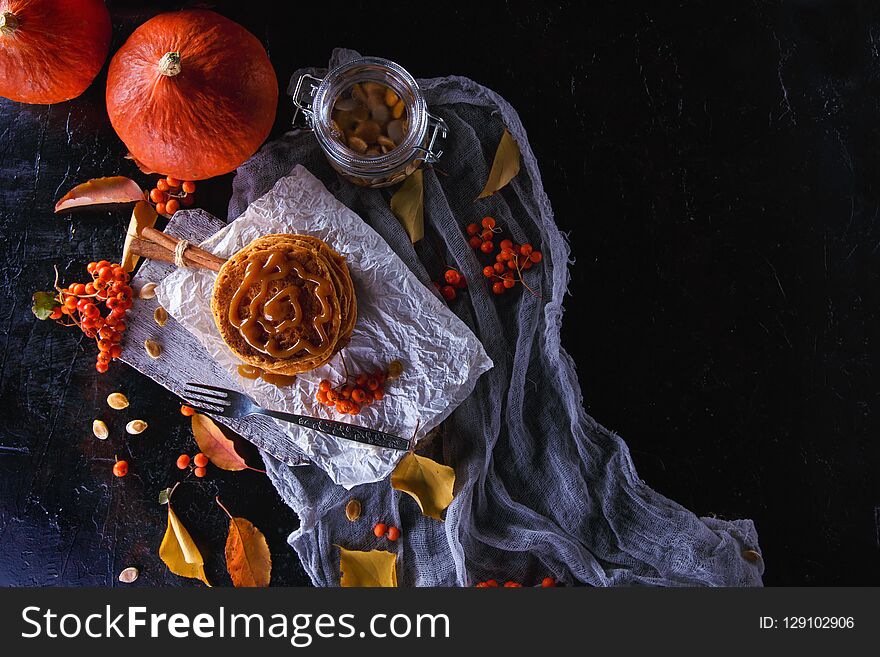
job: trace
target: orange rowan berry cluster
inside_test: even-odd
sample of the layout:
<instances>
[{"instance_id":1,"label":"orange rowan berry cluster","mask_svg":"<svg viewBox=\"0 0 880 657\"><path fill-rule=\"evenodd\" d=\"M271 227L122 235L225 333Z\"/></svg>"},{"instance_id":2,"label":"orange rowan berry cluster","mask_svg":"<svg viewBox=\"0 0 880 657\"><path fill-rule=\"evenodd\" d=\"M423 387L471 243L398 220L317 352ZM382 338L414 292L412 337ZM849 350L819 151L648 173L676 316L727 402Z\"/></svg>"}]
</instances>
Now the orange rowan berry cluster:
<instances>
[{"instance_id":1,"label":"orange rowan berry cluster","mask_svg":"<svg viewBox=\"0 0 880 657\"><path fill-rule=\"evenodd\" d=\"M88 283L74 283L65 288L56 288L57 294L55 298L58 304L48 317L66 326L77 326L88 337L96 340L99 351L95 367L100 374L107 371L111 360L119 358L122 352L120 344L126 325L124 319L132 303L133 289L128 285L130 277L120 265L101 260L89 263L86 269L93 279Z\"/></svg>"},{"instance_id":2,"label":"orange rowan berry cluster","mask_svg":"<svg viewBox=\"0 0 880 657\"><path fill-rule=\"evenodd\" d=\"M149 196L158 214L168 217L172 215L183 207L190 207L195 203L194 195L197 185L192 181L182 181L171 176L158 179L155 187L149 191Z\"/></svg>"},{"instance_id":3,"label":"orange rowan berry cluster","mask_svg":"<svg viewBox=\"0 0 880 657\"><path fill-rule=\"evenodd\" d=\"M398 540L401 534L400 529L394 526L389 526L384 523L380 522L374 525L373 532L377 538L385 537L392 542Z\"/></svg>"},{"instance_id":4,"label":"orange rowan berry cluster","mask_svg":"<svg viewBox=\"0 0 880 657\"><path fill-rule=\"evenodd\" d=\"M347 376L335 387L329 380L325 379L320 382L315 398L319 403L329 407L334 407L340 413L354 415L359 414L364 407L376 401L380 401L385 397L384 384L389 377L393 378L390 366L386 371L377 370L370 374L362 373L355 376Z\"/></svg>"},{"instance_id":5,"label":"orange rowan berry cluster","mask_svg":"<svg viewBox=\"0 0 880 657\"><path fill-rule=\"evenodd\" d=\"M177 458L176 465L180 470L185 470L192 467L194 475L199 478L201 478L205 476L207 472L207 467L209 460L207 456L203 453L199 452L192 458L186 454L182 454Z\"/></svg>"},{"instance_id":6,"label":"orange rowan berry cluster","mask_svg":"<svg viewBox=\"0 0 880 657\"><path fill-rule=\"evenodd\" d=\"M501 294L521 283L525 286L522 272L531 268L542 261L542 254L527 243L520 245L513 242L509 239L505 239L500 242L500 250L495 256L495 263L484 267L483 274L488 280L494 294ZM475 223L470 224L467 228L467 232L471 236L471 245L488 255L495 253L495 246L491 236L501 231L492 217L485 217L482 221L483 230ZM476 244L475 238L480 239L480 245Z\"/></svg>"},{"instance_id":7,"label":"orange rowan berry cluster","mask_svg":"<svg viewBox=\"0 0 880 657\"><path fill-rule=\"evenodd\" d=\"M487 255L494 250L494 236L501 231L496 226L496 221L493 217L487 216L482 219L481 224L473 223L469 224L466 229L470 244L474 249L478 249Z\"/></svg>"},{"instance_id":8,"label":"orange rowan berry cluster","mask_svg":"<svg viewBox=\"0 0 880 657\"><path fill-rule=\"evenodd\" d=\"M451 301L455 299L457 295L456 289L463 289L467 287L466 277L455 269L449 268L444 273L443 281L438 282L434 282L434 286L446 301Z\"/></svg>"}]
</instances>

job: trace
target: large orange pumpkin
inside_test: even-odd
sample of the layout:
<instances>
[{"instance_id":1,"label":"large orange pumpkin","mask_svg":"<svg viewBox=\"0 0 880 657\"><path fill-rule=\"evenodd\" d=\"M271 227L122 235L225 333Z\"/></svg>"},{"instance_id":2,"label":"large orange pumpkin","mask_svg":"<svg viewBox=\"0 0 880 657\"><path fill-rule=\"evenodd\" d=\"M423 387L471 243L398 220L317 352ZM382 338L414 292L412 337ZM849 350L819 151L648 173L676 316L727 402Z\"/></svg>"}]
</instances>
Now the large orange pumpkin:
<instances>
[{"instance_id":1,"label":"large orange pumpkin","mask_svg":"<svg viewBox=\"0 0 880 657\"><path fill-rule=\"evenodd\" d=\"M38 104L53 104L77 97L89 86L101 69L108 53L111 36L111 23L108 11L102 0L0 0L0 95L18 102Z\"/></svg>"},{"instance_id":2,"label":"large orange pumpkin","mask_svg":"<svg viewBox=\"0 0 880 657\"><path fill-rule=\"evenodd\" d=\"M106 100L109 117L114 128L133 156L146 168L184 180L199 180L226 173L236 168L256 151L268 135L274 122L278 99L278 82L273 68L261 43L243 27L209 10L186 10L156 16L139 27L112 59L108 73Z\"/></svg>"}]
</instances>

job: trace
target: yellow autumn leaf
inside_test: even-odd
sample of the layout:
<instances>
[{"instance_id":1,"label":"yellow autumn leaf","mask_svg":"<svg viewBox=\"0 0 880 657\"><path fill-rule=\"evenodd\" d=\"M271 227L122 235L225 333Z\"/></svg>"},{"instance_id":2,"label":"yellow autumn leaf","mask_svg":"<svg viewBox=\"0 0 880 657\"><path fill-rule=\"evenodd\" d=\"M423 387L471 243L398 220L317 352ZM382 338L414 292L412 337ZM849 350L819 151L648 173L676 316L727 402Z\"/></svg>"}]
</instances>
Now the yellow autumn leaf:
<instances>
[{"instance_id":1,"label":"yellow autumn leaf","mask_svg":"<svg viewBox=\"0 0 880 657\"><path fill-rule=\"evenodd\" d=\"M125 238L122 256L120 261L125 271L132 272L138 261L140 256L131 253L131 245L132 241L135 237L139 237L142 231L146 227L154 227L158 218L158 214L154 210L153 206L145 201L139 201L134 207Z\"/></svg>"},{"instance_id":2,"label":"yellow autumn leaf","mask_svg":"<svg viewBox=\"0 0 880 657\"><path fill-rule=\"evenodd\" d=\"M451 467L440 464L428 458L419 456L411 452L402 458L391 475L391 483L393 488L407 493L417 501L424 515L437 519L442 520L441 514L453 500L453 491L455 480L455 472Z\"/></svg>"},{"instance_id":3,"label":"yellow autumn leaf","mask_svg":"<svg viewBox=\"0 0 880 657\"><path fill-rule=\"evenodd\" d=\"M492 195L507 185L520 171L520 149L510 133L505 129L496 152L494 160L485 187L477 198L481 199Z\"/></svg>"},{"instance_id":4,"label":"yellow autumn leaf","mask_svg":"<svg viewBox=\"0 0 880 657\"><path fill-rule=\"evenodd\" d=\"M233 517L217 496L216 501L230 519L230 523L225 550L227 569L235 587L268 587L270 582L272 561L270 552L264 535L248 520L240 517Z\"/></svg>"},{"instance_id":5,"label":"yellow autumn leaf","mask_svg":"<svg viewBox=\"0 0 880 657\"><path fill-rule=\"evenodd\" d=\"M391 210L407 231L412 243L416 243L424 237L424 186L422 169L418 169L405 179L402 185L393 195L390 202Z\"/></svg>"},{"instance_id":6,"label":"yellow autumn leaf","mask_svg":"<svg viewBox=\"0 0 880 657\"><path fill-rule=\"evenodd\" d=\"M341 573L340 586L345 587L397 587L396 566L397 555L389 552L377 550L365 551L348 550L338 545L340 552L340 569Z\"/></svg>"},{"instance_id":7,"label":"yellow autumn leaf","mask_svg":"<svg viewBox=\"0 0 880 657\"><path fill-rule=\"evenodd\" d=\"M167 529L159 550L159 556L173 573L185 577L199 579L209 586L204 569L204 560L193 540L188 532L172 509L169 502Z\"/></svg>"}]
</instances>

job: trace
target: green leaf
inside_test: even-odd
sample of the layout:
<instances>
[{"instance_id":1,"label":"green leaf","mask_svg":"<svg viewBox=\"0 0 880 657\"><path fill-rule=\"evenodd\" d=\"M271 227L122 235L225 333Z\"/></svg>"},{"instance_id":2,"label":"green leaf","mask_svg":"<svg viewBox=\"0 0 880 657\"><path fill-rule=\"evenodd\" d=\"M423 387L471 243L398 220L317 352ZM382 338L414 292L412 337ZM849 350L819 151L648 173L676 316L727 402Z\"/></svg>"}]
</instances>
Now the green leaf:
<instances>
[{"instance_id":1,"label":"green leaf","mask_svg":"<svg viewBox=\"0 0 880 657\"><path fill-rule=\"evenodd\" d=\"M481 199L492 195L504 187L520 172L520 149L510 133L505 129L499 144L487 182L483 190L477 198Z\"/></svg>"},{"instance_id":2,"label":"green leaf","mask_svg":"<svg viewBox=\"0 0 880 657\"><path fill-rule=\"evenodd\" d=\"M422 170L418 169L405 179L402 185L393 195L390 202L391 210L405 228L412 242L415 243L424 237L424 187Z\"/></svg>"},{"instance_id":3,"label":"green leaf","mask_svg":"<svg viewBox=\"0 0 880 657\"><path fill-rule=\"evenodd\" d=\"M160 505L168 504L172 490L172 487L167 488L160 491L158 499Z\"/></svg>"},{"instance_id":4,"label":"green leaf","mask_svg":"<svg viewBox=\"0 0 880 657\"><path fill-rule=\"evenodd\" d=\"M61 305L54 292L37 291L33 296L33 302L32 311L37 318L41 320L45 320L49 318L53 311Z\"/></svg>"}]
</instances>

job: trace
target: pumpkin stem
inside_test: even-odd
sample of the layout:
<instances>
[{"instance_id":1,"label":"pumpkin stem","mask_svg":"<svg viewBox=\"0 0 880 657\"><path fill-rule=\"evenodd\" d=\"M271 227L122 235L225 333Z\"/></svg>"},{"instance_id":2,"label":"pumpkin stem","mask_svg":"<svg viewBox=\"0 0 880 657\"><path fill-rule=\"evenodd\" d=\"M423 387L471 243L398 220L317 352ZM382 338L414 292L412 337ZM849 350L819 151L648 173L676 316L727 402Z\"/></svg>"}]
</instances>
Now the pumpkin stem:
<instances>
[{"instance_id":1,"label":"pumpkin stem","mask_svg":"<svg viewBox=\"0 0 880 657\"><path fill-rule=\"evenodd\" d=\"M20 22L16 15L10 12L3 12L0 16L0 34L5 35L10 35L19 27Z\"/></svg>"},{"instance_id":2,"label":"pumpkin stem","mask_svg":"<svg viewBox=\"0 0 880 657\"><path fill-rule=\"evenodd\" d=\"M161 59L158 65L159 72L163 75L170 77L173 77L177 75L181 72L181 58L179 52L167 52Z\"/></svg>"}]
</instances>

